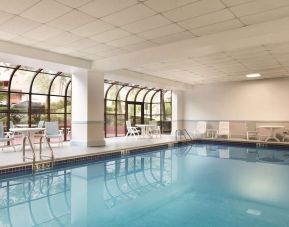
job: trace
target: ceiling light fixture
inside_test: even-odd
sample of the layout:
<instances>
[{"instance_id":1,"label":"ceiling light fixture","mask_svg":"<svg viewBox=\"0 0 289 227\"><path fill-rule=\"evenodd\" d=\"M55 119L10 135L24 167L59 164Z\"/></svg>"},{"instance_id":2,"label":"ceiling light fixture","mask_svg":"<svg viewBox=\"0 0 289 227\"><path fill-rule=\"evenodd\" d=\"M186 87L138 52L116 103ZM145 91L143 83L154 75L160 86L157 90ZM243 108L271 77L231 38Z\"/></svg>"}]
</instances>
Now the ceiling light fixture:
<instances>
[{"instance_id":1,"label":"ceiling light fixture","mask_svg":"<svg viewBox=\"0 0 289 227\"><path fill-rule=\"evenodd\" d=\"M262 76L258 73L255 73L251 74L247 74L246 77L249 78L255 78L260 77Z\"/></svg>"}]
</instances>

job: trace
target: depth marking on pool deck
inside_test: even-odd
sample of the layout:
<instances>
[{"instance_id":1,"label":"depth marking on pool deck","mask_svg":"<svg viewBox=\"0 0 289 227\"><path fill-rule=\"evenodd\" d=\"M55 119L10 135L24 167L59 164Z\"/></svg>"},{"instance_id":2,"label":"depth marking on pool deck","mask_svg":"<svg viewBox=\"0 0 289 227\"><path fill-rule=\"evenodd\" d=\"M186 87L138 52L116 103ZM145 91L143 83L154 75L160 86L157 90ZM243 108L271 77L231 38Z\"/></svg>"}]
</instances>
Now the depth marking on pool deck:
<instances>
[{"instance_id":1,"label":"depth marking on pool deck","mask_svg":"<svg viewBox=\"0 0 289 227\"><path fill-rule=\"evenodd\" d=\"M261 211L253 209L248 209L246 212L246 213L251 215L260 216L261 215Z\"/></svg>"}]
</instances>

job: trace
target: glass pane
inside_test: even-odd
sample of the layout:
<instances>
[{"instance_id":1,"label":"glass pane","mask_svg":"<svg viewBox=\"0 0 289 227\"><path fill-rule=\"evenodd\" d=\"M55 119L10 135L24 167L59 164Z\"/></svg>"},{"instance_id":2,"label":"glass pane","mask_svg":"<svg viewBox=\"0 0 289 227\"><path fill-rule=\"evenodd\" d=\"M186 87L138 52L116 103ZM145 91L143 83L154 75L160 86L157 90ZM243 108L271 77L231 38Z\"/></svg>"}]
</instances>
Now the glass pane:
<instances>
[{"instance_id":1,"label":"glass pane","mask_svg":"<svg viewBox=\"0 0 289 227\"><path fill-rule=\"evenodd\" d=\"M142 105L136 104L136 111L135 115L140 117L142 114Z\"/></svg>"},{"instance_id":2,"label":"glass pane","mask_svg":"<svg viewBox=\"0 0 289 227\"><path fill-rule=\"evenodd\" d=\"M107 99L110 99L115 100L116 99L116 95L118 91L118 90L120 87L120 85L113 85L109 90L107 95Z\"/></svg>"},{"instance_id":3,"label":"glass pane","mask_svg":"<svg viewBox=\"0 0 289 227\"><path fill-rule=\"evenodd\" d=\"M171 103L165 103L164 106L165 106L164 111L164 120L171 120L171 116L172 112Z\"/></svg>"},{"instance_id":4,"label":"glass pane","mask_svg":"<svg viewBox=\"0 0 289 227\"><path fill-rule=\"evenodd\" d=\"M59 125L59 129L63 129L64 127L64 114L50 114L50 121L58 121Z\"/></svg>"},{"instance_id":5,"label":"glass pane","mask_svg":"<svg viewBox=\"0 0 289 227\"><path fill-rule=\"evenodd\" d=\"M113 101L107 100L106 103L106 113L113 114L115 113L115 101Z\"/></svg>"},{"instance_id":6,"label":"glass pane","mask_svg":"<svg viewBox=\"0 0 289 227\"><path fill-rule=\"evenodd\" d=\"M72 88L71 90L72 86L70 82L67 92L67 96L72 96Z\"/></svg>"},{"instance_id":7,"label":"glass pane","mask_svg":"<svg viewBox=\"0 0 289 227\"><path fill-rule=\"evenodd\" d=\"M57 76L55 80L53 82L51 89L51 94L56 95L63 95L64 97L65 93L65 92L67 85L71 79L72 78L61 76Z\"/></svg>"},{"instance_id":8,"label":"glass pane","mask_svg":"<svg viewBox=\"0 0 289 227\"><path fill-rule=\"evenodd\" d=\"M35 72L26 71L22 70L17 70L12 79L11 87L11 91L18 92L29 92L31 82L35 74Z\"/></svg>"},{"instance_id":9,"label":"glass pane","mask_svg":"<svg viewBox=\"0 0 289 227\"><path fill-rule=\"evenodd\" d=\"M31 124L32 128L34 126L36 127L40 120L41 121L48 121L48 117L47 114L41 114L33 113L31 116Z\"/></svg>"},{"instance_id":10,"label":"glass pane","mask_svg":"<svg viewBox=\"0 0 289 227\"><path fill-rule=\"evenodd\" d=\"M151 104L147 103L144 103L144 114L146 115L150 115L150 108Z\"/></svg>"},{"instance_id":11,"label":"glass pane","mask_svg":"<svg viewBox=\"0 0 289 227\"><path fill-rule=\"evenodd\" d=\"M32 95L31 106L31 112L35 114L42 114L47 113L47 99L48 97L44 95Z\"/></svg>"},{"instance_id":12,"label":"glass pane","mask_svg":"<svg viewBox=\"0 0 289 227\"><path fill-rule=\"evenodd\" d=\"M160 91L156 93L153 98L152 103L160 103L160 96L161 92Z\"/></svg>"},{"instance_id":13,"label":"glass pane","mask_svg":"<svg viewBox=\"0 0 289 227\"><path fill-rule=\"evenodd\" d=\"M7 113L0 113L0 122L3 122L4 129L7 130Z\"/></svg>"},{"instance_id":14,"label":"glass pane","mask_svg":"<svg viewBox=\"0 0 289 227\"><path fill-rule=\"evenodd\" d=\"M117 136L125 136L125 115L117 115Z\"/></svg>"},{"instance_id":15,"label":"glass pane","mask_svg":"<svg viewBox=\"0 0 289 227\"><path fill-rule=\"evenodd\" d=\"M160 114L160 104L152 104L152 115Z\"/></svg>"},{"instance_id":16,"label":"glass pane","mask_svg":"<svg viewBox=\"0 0 289 227\"><path fill-rule=\"evenodd\" d=\"M149 124L150 118L150 116L148 115L144 115L144 124Z\"/></svg>"},{"instance_id":17,"label":"glass pane","mask_svg":"<svg viewBox=\"0 0 289 227\"><path fill-rule=\"evenodd\" d=\"M67 113L71 113L71 99L69 96L67 99Z\"/></svg>"},{"instance_id":18,"label":"glass pane","mask_svg":"<svg viewBox=\"0 0 289 227\"><path fill-rule=\"evenodd\" d=\"M33 83L32 91L33 93L48 94L49 90L49 87L51 82L54 77L54 75L50 75L41 73L39 73L36 77Z\"/></svg>"},{"instance_id":19,"label":"glass pane","mask_svg":"<svg viewBox=\"0 0 289 227\"><path fill-rule=\"evenodd\" d=\"M0 92L0 111L3 111L8 109L7 101L8 97L8 93L5 92L5 93Z\"/></svg>"},{"instance_id":20,"label":"glass pane","mask_svg":"<svg viewBox=\"0 0 289 227\"><path fill-rule=\"evenodd\" d=\"M64 97L60 97L52 96L50 98L50 112L53 113L64 113Z\"/></svg>"},{"instance_id":21,"label":"glass pane","mask_svg":"<svg viewBox=\"0 0 289 227\"><path fill-rule=\"evenodd\" d=\"M115 135L116 130L115 127L115 115L106 115L106 137L114 137Z\"/></svg>"},{"instance_id":22,"label":"glass pane","mask_svg":"<svg viewBox=\"0 0 289 227\"><path fill-rule=\"evenodd\" d=\"M13 71L13 69L5 68L0 67L0 90L3 91L7 91L8 89L8 88L10 77Z\"/></svg>"},{"instance_id":23,"label":"glass pane","mask_svg":"<svg viewBox=\"0 0 289 227\"><path fill-rule=\"evenodd\" d=\"M15 124L13 125L17 127L20 124L28 125L28 114L24 113L18 113L14 112L16 113L11 113L10 116L10 120Z\"/></svg>"},{"instance_id":24,"label":"glass pane","mask_svg":"<svg viewBox=\"0 0 289 227\"><path fill-rule=\"evenodd\" d=\"M150 103L151 102L151 98L152 96L156 91L153 90L151 91L147 94L145 98L145 102Z\"/></svg>"},{"instance_id":25,"label":"glass pane","mask_svg":"<svg viewBox=\"0 0 289 227\"><path fill-rule=\"evenodd\" d=\"M125 101L126 99L127 94L131 88L131 87L126 86L128 87L123 87L120 91L117 99L120 100Z\"/></svg>"},{"instance_id":26,"label":"glass pane","mask_svg":"<svg viewBox=\"0 0 289 227\"><path fill-rule=\"evenodd\" d=\"M115 102L117 103L117 114L125 114L125 102L119 101Z\"/></svg>"},{"instance_id":27,"label":"glass pane","mask_svg":"<svg viewBox=\"0 0 289 227\"><path fill-rule=\"evenodd\" d=\"M166 91L164 94L164 102L171 102L172 100L172 98L171 91Z\"/></svg>"},{"instance_id":28,"label":"glass pane","mask_svg":"<svg viewBox=\"0 0 289 227\"><path fill-rule=\"evenodd\" d=\"M11 93L10 99L11 107L11 111L14 112L28 112L29 102L29 95L25 94Z\"/></svg>"},{"instance_id":29,"label":"glass pane","mask_svg":"<svg viewBox=\"0 0 289 227\"><path fill-rule=\"evenodd\" d=\"M144 95L149 91L146 89L142 89L144 90L141 90L137 96L137 97L136 101L139 102L143 102Z\"/></svg>"},{"instance_id":30,"label":"glass pane","mask_svg":"<svg viewBox=\"0 0 289 227\"><path fill-rule=\"evenodd\" d=\"M134 104L128 104L128 114L127 112L128 116L128 120L130 120L133 125L134 123Z\"/></svg>"},{"instance_id":31,"label":"glass pane","mask_svg":"<svg viewBox=\"0 0 289 227\"><path fill-rule=\"evenodd\" d=\"M133 89L129 92L129 93L127 101L135 101L135 99L137 92L141 89L139 88L135 88Z\"/></svg>"}]
</instances>

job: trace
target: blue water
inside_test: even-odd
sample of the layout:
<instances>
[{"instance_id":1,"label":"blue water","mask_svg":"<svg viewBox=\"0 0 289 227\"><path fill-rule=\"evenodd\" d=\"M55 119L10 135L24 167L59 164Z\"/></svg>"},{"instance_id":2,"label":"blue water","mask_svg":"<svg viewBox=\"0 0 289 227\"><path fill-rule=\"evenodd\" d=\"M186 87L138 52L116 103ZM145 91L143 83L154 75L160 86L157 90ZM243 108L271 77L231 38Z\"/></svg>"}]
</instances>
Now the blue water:
<instances>
[{"instance_id":1,"label":"blue water","mask_svg":"<svg viewBox=\"0 0 289 227\"><path fill-rule=\"evenodd\" d=\"M194 226L227 227L243 226L247 227L266 226L289 227L289 151L209 145L192 145L183 147L160 150L143 154L133 155L115 159L41 173L27 176L0 180L0 226L18 227L39 226L43 227L66 226L80 227L91 226L121 226L130 227L147 226L151 227L172 226Z\"/></svg>"}]
</instances>

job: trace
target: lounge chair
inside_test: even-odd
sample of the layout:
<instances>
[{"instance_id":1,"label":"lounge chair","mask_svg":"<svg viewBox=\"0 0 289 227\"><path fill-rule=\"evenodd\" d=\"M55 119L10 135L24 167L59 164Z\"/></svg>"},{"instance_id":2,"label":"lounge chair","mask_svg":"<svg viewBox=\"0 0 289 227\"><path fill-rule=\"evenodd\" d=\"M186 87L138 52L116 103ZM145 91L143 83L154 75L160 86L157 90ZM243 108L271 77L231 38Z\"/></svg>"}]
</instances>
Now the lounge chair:
<instances>
[{"instance_id":1,"label":"lounge chair","mask_svg":"<svg viewBox=\"0 0 289 227\"><path fill-rule=\"evenodd\" d=\"M58 140L59 145L61 144L63 147L63 131L61 130L59 130L59 126L57 121L53 122L45 122L45 131L44 135L45 137L47 142L49 143L50 139L52 139L57 138Z\"/></svg>"},{"instance_id":2,"label":"lounge chair","mask_svg":"<svg viewBox=\"0 0 289 227\"><path fill-rule=\"evenodd\" d=\"M228 138L229 140L230 136L230 122L226 121L220 121L219 124L218 135L218 137L222 136L222 137L224 136Z\"/></svg>"},{"instance_id":3,"label":"lounge chair","mask_svg":"<svg viewBox=\"0 0 289 227\"><path fill-rule=\"evenodd\" d=\"M149 129L149 130L150 135L154 136L152 135L160 136L161 138L161 133L160 126L158 126L156 121L149 121L149 125L151 125Z\"/></svg>"},{"instance_id":4,"label":"lounge chair","mask_svg":"<svg viewBox=\"0 0 289 227\"><path fill-rule=\"evenodd\" d=\"M259 139L258 132L256 127L256 123L252 122L246 122L246 139L249 140L250 138Z\"/></svg>"},{"instance_id":5,"label":"lounge chair","mask_svg":"<svg viewBox=\"0 0 289 227\"><path fill-rule=\"evenodd\" d=\"M132 135L135 136L139 136L140 134L140 132L137 127L135 127L131 126L131 121L127 120L129 121L126 121L126 125L127 131L126 136Z\"/></svg>"},{"instance_id":6,"label":"lounge chair","mask_svg":"<svg viewBox=\"0 0 289 227\"><path fill-rule=\"evenodd\" d=\"M194 137L201 137L201 138L205 136L207 132L207 122L205 121L198 121L196 125L196 130L194 132Z\"/></svg>"}]
</instances>

